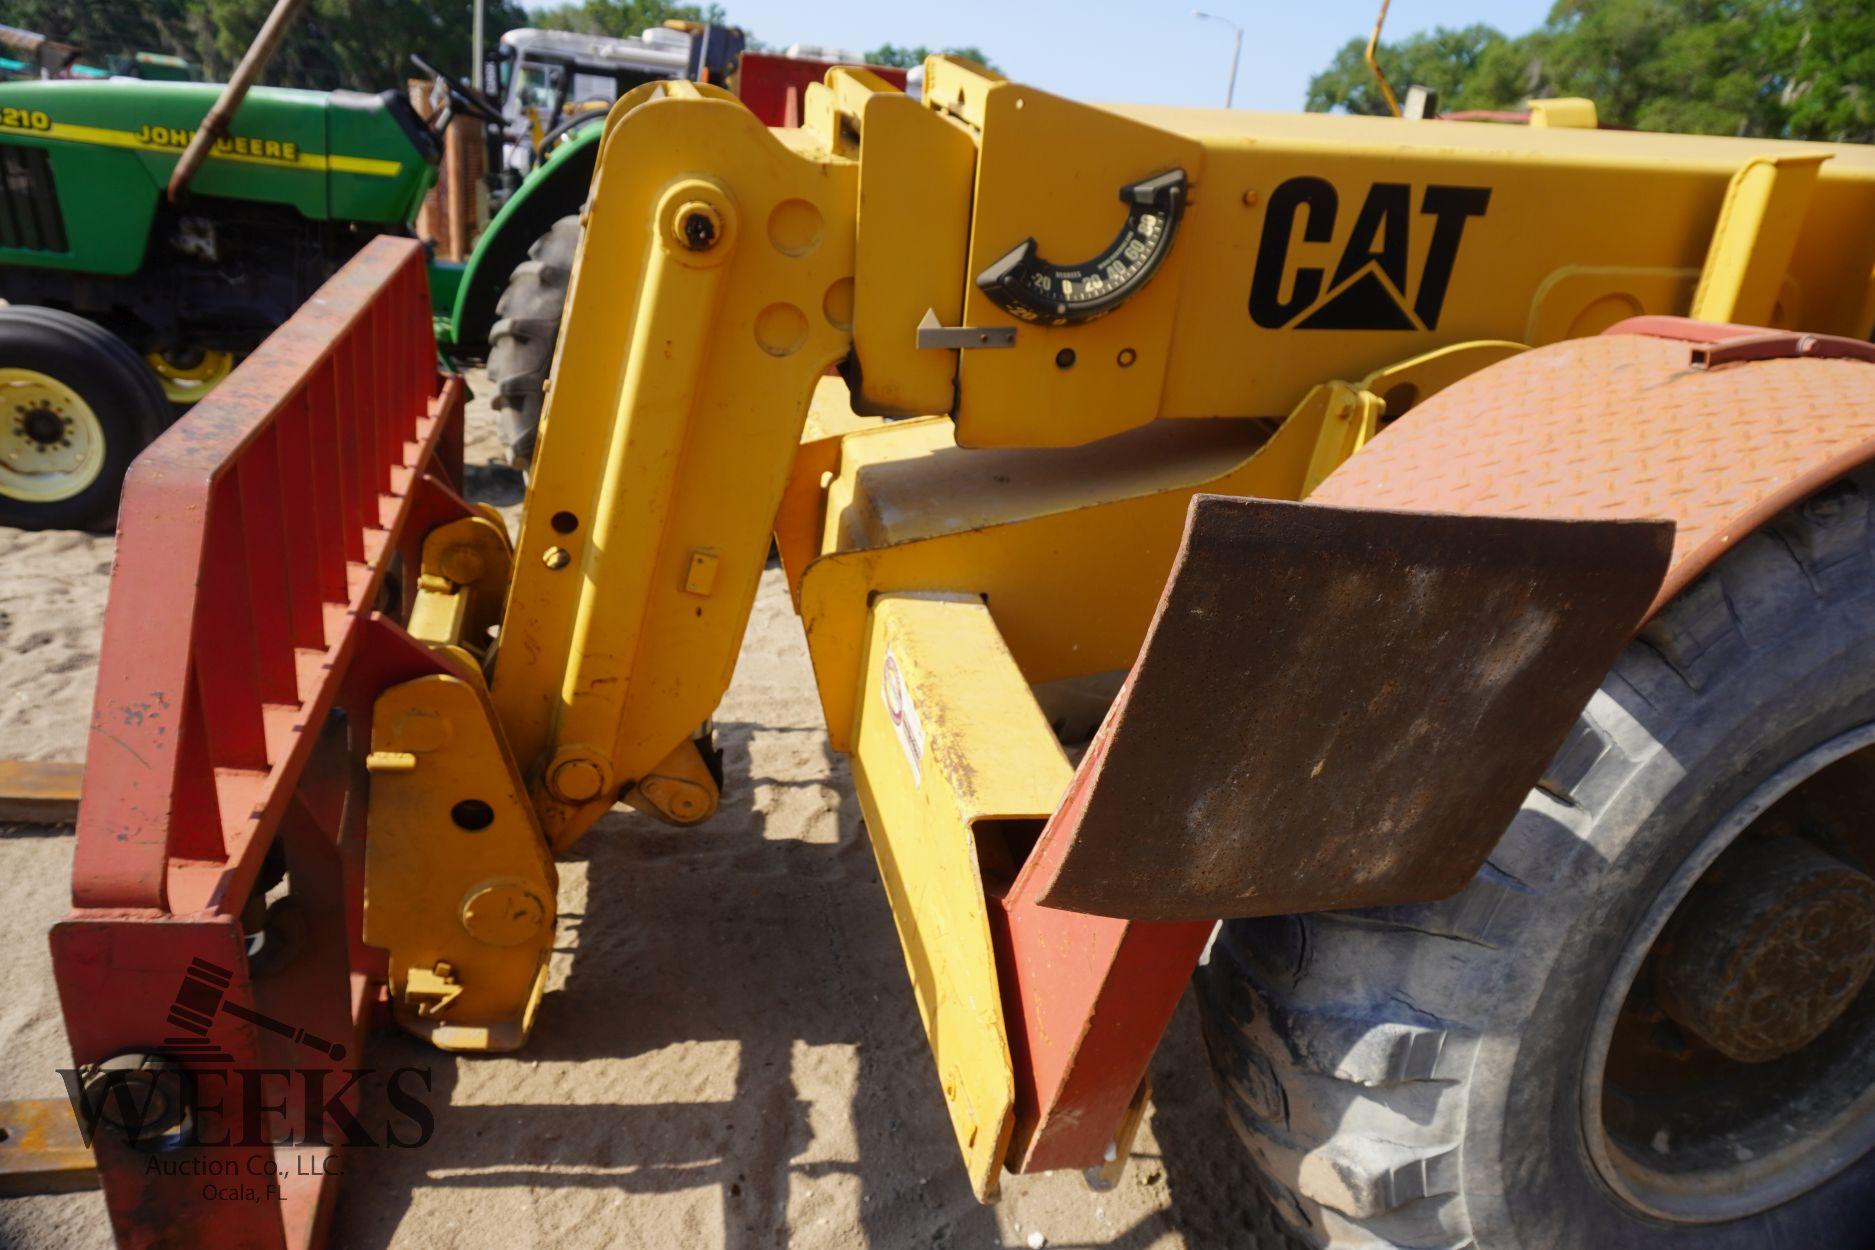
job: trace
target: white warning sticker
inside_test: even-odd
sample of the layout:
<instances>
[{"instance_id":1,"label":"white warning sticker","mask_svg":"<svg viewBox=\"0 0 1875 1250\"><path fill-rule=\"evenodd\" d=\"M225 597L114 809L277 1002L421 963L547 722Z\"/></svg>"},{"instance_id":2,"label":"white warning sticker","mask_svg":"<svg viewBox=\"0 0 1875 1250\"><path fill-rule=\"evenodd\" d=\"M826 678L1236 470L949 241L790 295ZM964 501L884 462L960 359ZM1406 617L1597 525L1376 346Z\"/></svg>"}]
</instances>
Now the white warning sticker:
<instances>
[{"instance_id":1,"label":"white warning sticker","mask_svg":"<svg viewBox=\"0 0 1875 1250\"><path fill-rule=\"evenodd\" d=\"M912 773L915 787L922 784L922 762L926 745L926 737L895 654L888 648L884 661L882 676L882 699Z\"/></svg>"}]
</instances>

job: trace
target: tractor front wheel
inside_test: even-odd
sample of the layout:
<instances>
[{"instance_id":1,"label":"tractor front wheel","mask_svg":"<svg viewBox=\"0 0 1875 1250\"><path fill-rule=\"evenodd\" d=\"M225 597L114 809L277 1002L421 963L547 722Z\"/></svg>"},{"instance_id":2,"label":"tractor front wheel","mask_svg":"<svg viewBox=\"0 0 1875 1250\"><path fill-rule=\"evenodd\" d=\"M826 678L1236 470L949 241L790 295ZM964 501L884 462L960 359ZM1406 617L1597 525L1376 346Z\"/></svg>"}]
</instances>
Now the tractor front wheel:
<instances>
[{"instance_id":1,"label":"tractor front wheel","mask_svg":"<svg viewBox=\"0 0 1875 1250\"><path fill-rule=\"evenodd\" d=\"M1207 1047L1231 1119L1282 1219L1311 1247L1477 1247L1481 1250L1707 1250L1864 1244L1875 1216L1875 669L1875 564L1871 560L1871 477L1840 482L1743 541L1655 618L1621 657L1486 865L1463 892L1441 903L1227 922L1199 979Z\"/></svg>"},{"instance_id":2,"label":"tractor front wheel","mask_svg":"<svg viewBox=\"0 0 1875 1250\"><path fill-rule=\"evenodd\" d=\"M490 331L487 371L495 392L493 403L510 464L524 470L531 462L544 403L545 387L564 310L580 232L580 217L576 213L560 219L530 247L528 260L517 266L496 308L497 320Z\"/></svg>"},{"instance_id":3,"label":"tractor front wheel","mask_svg":"<svg viewBox=\"0 0 1875 1250\"><path fill-rule=\"evenodd\" d=\"M0 307L0 524L29 529L108 527L113 522L123 479L133 458L167 424L171 411L160 386L146 365L126 343L94 323L63 311L29 306Z\"/></svg>"},{"instance_id":4,"label":"tractor front wheel","mask_svg":"<svg viewBox=\"0 0 1875 1250\"><path fill-rule=\"evenodd\" d=\"M147 352L144 358L169 402L180 412L202 400L232 372L235 364L234 352L190 347L182 347Z\"/></svg>"}]
</instances>

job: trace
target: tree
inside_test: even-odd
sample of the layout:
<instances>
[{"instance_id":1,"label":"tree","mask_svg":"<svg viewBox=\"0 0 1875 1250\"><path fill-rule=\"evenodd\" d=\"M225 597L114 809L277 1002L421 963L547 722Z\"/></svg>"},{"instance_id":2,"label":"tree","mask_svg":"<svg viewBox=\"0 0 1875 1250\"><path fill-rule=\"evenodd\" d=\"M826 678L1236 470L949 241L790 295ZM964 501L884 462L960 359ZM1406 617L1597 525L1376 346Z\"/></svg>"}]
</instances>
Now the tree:
<instances>
[{"instance_id":1,"label":"tree","mask_svg":"<svg viewBox=\"0 0 1875 1250\"><path fill-rule=\"evenodd\" d=\"M263 81L277 85L373 91L397 87L417 73L405 59L415 51L445 71L464 76L470 67L471 6L461 0L312 0L264 73ZM198 62L209 80L226 80L270 10L273 0L92 0L76 5L67 0L14 0L8 21L82 47L93 64L141 50L173 53ZM526 24L526 15L513 0L487 0L485 25L491 39L508 27Z\"/></svg>"},{"instance_id":2,"label":"tree","mask_svg":"<svg viewBox=\"0 0 1875 1250\"><path fill-rule=\"evenodd\" d=\"M670 20L683 20L722 24L726 21L725 9L718 3L686 3L669 0L579 0L535 11L521 24L612 37L635 37L646 29L659 26Z\"/></svg>"},{"instance_id":3,"label":"tree","mask_svg":"<svg viewBox=\"0 0 1875 1250\"><path fill-rule=\"evenodd\" d=\"M1875 139L1875 8L1865 0L1557 0L1542 27L1513 40L1484 25L1412 35L1380 48L1377 57L1398 91L1413 82L1436 88L1445 110L1515 108L1531 97L1582 96L1595 100L1603 122L1643 129L1866 142ZM1386 111L1362 59L1364 41L1356 39L1340 49L1328 67L1310 82L1306 108L1367 113Z\"/></svg>"},{"instance_id":4,"label":"tree","mask_svg":"<svg viewBox=\"0 0 1875 1250\"><path fill-rule=\"evenodd\" d=\"M1376 55L1396 93L1403 93L1409 83L1429 87L1437 92L1442 107L1452 108L1464 85L1485 55L1508 42L1501 33L1481 23L1456 30L1442 27L1412 35L1395 44L1382 44ZM1311 79L1304 107L1310 111L1327 111L1337 108L1352 113L1383 115L1390 111L1364 59L1365 41L1357 38L1340 48L1328 68Z\"/></svg>"},{"instance_id":5,"label":"tree","mask_svg":"<svg viewBox=\"0 0 1875 1250\"><path fill-rule=\"evenodd\" d=\"M888 43L864 53L864 59L868 63L909 69L923 64L929 55L954 55L974 62L992 70L996 67L981 50L973 46L932 49L923 45L901 47Z\"/></svg>"},{"instance_id":6,"label":"tree","mask_svg":"<svg viewBox=\"0 0 1875 1250\"><path fill-rule=\"evenodd\" d=\"M1758 31L1758 43L1771 74L1770 85L1784 120L1784 133L1794 138L1875 143L1875 7L1863 0L1779 0L1762 6L1766 10Z\"/></svg>"},{"instance_id":7,"label":"tree","mask_svg":"<svg viewBox=\"0 0 1875 1250\"><path fill-rule=\"evenodd\" d=\"M1569 95L1594 99L1604 120L1641 129L1728 134L1775 134L1777 122L1760 107L1763 73L1753 41L1755 0L1560 0L1531 46L1537 68L1529 92L1538 96Z\"/></svg>"}]
</instances>

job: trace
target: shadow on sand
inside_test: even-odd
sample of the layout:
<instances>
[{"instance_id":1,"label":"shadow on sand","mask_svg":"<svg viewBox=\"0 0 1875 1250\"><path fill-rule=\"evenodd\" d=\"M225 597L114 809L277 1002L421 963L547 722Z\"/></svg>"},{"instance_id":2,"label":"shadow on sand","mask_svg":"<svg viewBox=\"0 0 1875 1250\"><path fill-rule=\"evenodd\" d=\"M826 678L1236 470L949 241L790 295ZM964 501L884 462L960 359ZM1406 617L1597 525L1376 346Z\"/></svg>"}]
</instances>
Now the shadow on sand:
<instances>
[{"instance_id":1,"label":"shadow on sand","mask_svg":"<svg viewBox=\"0 0 1875 1250\"><path fill-rule=\"evenodd\" d=\"M753 736L814 730L718 722L729 781L720 814L698 830L672 830L635 814L615 811L575 849L586 870L586 911L562 917L573 933L569 974L544 1000L524 1061L533 1063L551 1100L483 1102L475 1065L495 1061L438 1054L401 1035L376 1038L371 1062L382 1070L409 1063L433 1068L436 1133L423 1149L375 1151L342 1186L334 1245L376 1250L389 1244L420 1188L609 1191L612 1197L713 1190L727 1248L786 1245L792 1196L798 1218L806 1189L843 1176L835 1203L807 1206L844 1222L854 1208L864 1246L1024 1245L970 1196L843 759L829 758L822 777L799 782L750 775ZM1120 1184L1165 1185L1171 1199L1100 1245L1257 1246L1260 1218L1252 1184L1210 1084L1189 994L1155 1062L1154 1134ZM852 1147L815 1150L815 1109L797 1090L798 1065L829 1061L858 1065L849 1105ZM753 804L763 787L821 787L838 833L831 843L765 836L768 817ZM725 1088L720 1061L685 1065L674 1048L732 1043L735 1075ZM584 1236L559 1239L568 1248L625 1241L620 1223L598 1223ZM665 1049L654 1078L619 1079L619 1062ZM650 1085L685 1097L623 1104L605 1095ZM855 1244L851 1234L828 1228L814 1243ZM817 1059L818 1047L842 1048L851 1058ZM531 1073L503 1085L532 1088Z\"/></svg>"}]
</instances>

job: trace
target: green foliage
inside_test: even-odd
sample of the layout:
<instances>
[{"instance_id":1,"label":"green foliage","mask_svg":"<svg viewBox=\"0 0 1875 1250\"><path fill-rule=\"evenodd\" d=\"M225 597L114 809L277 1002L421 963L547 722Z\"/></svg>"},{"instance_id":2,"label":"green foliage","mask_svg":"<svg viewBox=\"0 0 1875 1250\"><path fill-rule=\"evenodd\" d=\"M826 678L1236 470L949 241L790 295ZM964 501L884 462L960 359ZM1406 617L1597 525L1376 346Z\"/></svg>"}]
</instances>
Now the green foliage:
<instances>
[{"instance_id":1,"label":"green foliage","mask_svg":"<svg viewBox=\"0 0 1875 1250\"><path fill-rule=\"evenodd\" d=\"M1443 111L1519 108L1528 98L1582 96L1595 100L1603 123L1653 130L1868 142L1875 139L1875 7L1866 0L1557 0L1542 27L1513 40L1484 25L1419 33L1380 47L1379 61L1398 92L1412 82L1436 88ZM1310 82L1306 108L1378 114L1386 108L1363 62L1364 39L1341 47L1328 67Z\"/></svg>"},{"instance_id":2,"label":"green foliage","mask_svg":"<svg viewBox=\"0 0 1875 1250\"><path fill-rule=\"evenodd\" d=\"M719 3L681 3L670 0L578 0L531 12L525 20L514 24L616 37L635 37L648 28L659 26L669 20L686 20L722 24L726 21L725 11Z\"/></svg>"},{"instance_id":3,"label":"green foliage","mask_svg":"<svg viewBox=\"0 0 1875 1250\"><path fill-rule=\"evenodd\" d=\"M418 73L405 60L414 51L448 72L465 76L470 63L471 7L461 0L312 0L262 77L269 84L332 89L341 87L370 91L399 86ZM93 64L140 50L173 53L201 63L207 80L226 80L273 5L269 0L61 0L10 0L7 21L83 48ZM504 29L527 24L527 16L513 0L486 0L485 19L489 47Z\"/></svg>"},{"instance_id":4,"label":"green foliage","mask_svg":"<svg viewBox=\"0 0 1875 1250\"><path fill-rule=\"evenodd\" d=\"M1397 94L1411 82L1437 90L1442 107L1447 107L1487 54L1507 43L1504 36L1489 26L1477 24L1456 30L1441 27L1380 48L1378 57ZM1328 68L1310 80L1305 107L1312 112L1339 108L1352 113L1382 115L1388 112L1385 100L1364 61L1365 41L1357 39L1341 47Z\"/></svg>"},{"instance_id":5,"label":"green foliage","mask_svg":"<svg viewBox=\"0 0 1875 1250\"><path fill-rule=\"evenodd\" d=\"M1772 81L1785 121L1785 131L1795 137L1875 142L1875 6L1864 0L1779 0L1768 4L1759 41L1780 71Z\"/></svg>"},{"instance_id":6,"label":"green foliage","mask_svg":"<svg viewBox=\"0 0 1875 1250\"><path fill-rule=\"evenodd\" d=\"M995 64L978 48L971 46L932 49L923 45L901 47L888 43L864 53L864 58L867 63L908 69L921 65L928 56L941 54L959 56L995 71Z\"/></svg>"}]
</instances>

